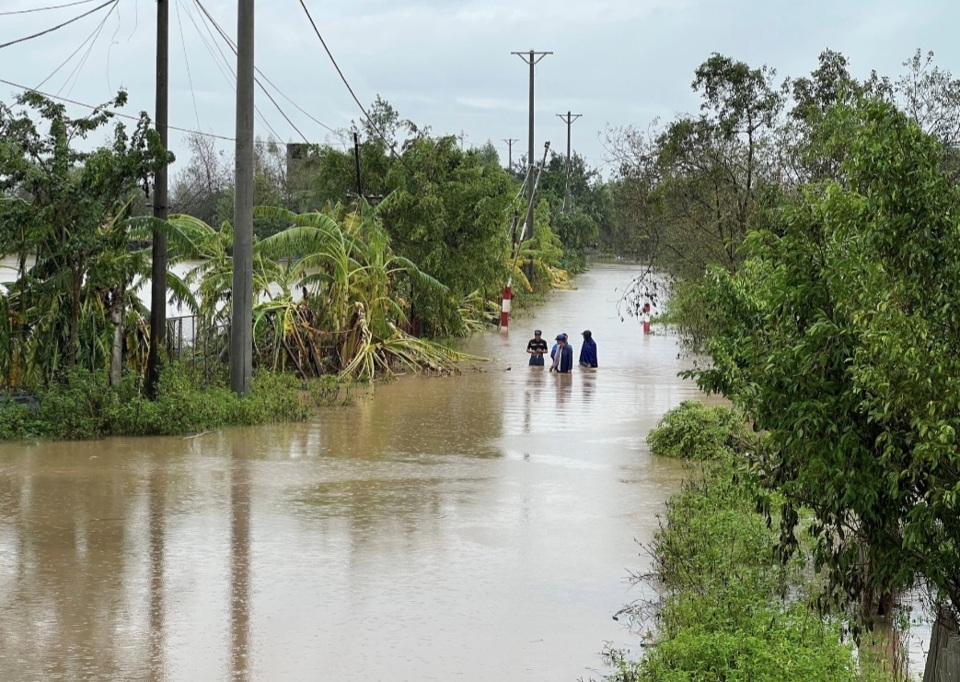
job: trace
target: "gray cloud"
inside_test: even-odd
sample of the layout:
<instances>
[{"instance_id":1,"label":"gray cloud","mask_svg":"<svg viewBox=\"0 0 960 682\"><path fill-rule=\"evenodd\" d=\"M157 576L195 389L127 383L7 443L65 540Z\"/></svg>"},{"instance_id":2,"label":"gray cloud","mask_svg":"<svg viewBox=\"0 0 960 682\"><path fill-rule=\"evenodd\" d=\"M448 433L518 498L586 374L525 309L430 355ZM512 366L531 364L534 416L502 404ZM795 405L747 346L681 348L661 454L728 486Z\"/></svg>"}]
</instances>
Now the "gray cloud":
<instances>
[{"instance_id":1,"label":"gray cloud","mask_svg":"<svg viewBox=\"0 0 960 682\"><path fill-rule=\"evenodd\" d=\"M653 117L669 118L699 105L689 88L694 68L715 50L756 65L767 63L784 75L800 75L815 67L818 53L828 46L850 56L855 72L865 76L871 68L893 75L917 47L935 50L939 64L960 73L960 53L948 29L960 19L960 8L945 0L929 0L908 4L892 0L731 1L707 0L357 0L308 1L317 23L362 102L370 103L379 92L405 116L440 133L465 134L471 145L493 140L506 156L502 137L520 138L526 149L527 68L511 51L533 49L555 51L537 67L537 149L549 138L557 149L565 143L565 126L554 114L571 110L584 116L574 124L574 147L595 164L603 161L601 133L607 124L646 126ZM296 0L259 0L257 14L257 65L291 98L331 127L343 127L361 116L330 64ZM105 100L120 84L130 90L130 113L153 109L153 40L155 4L121 0L119 14L108 21L75 82L64 83L84 50L43 87L91 104ZM193 23L203 26L193 0L174 0L171 21L171 123L233 136L233 88L223 76ZM90 16L65 30L0 51L0 77L34 87L71 53L97 25ZM76 8L2 18L0 42L42 29L80 12ZM324 141L330 134L277 95L287 114L311 140ZM234 32L236 4L233 0L202 0L229 34ZM261 93L257 101L264 116L285 141L299 137ZM32 0L0 0L0 11L36 6Z\"/></svg>"}]
</instances>

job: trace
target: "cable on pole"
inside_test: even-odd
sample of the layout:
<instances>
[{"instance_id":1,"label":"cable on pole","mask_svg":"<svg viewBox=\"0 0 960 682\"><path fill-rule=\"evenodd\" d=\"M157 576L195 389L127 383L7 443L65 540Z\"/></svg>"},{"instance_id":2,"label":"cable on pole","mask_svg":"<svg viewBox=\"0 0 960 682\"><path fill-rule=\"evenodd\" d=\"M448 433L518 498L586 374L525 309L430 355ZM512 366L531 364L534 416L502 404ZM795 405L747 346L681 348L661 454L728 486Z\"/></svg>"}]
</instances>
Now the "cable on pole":
<instances>
[{"instance_id":1,"label":"cable on pole","mask_svg":"<svg viewBox=\"0 0 960 682\"><path fill-rule=\"evenodd\" d=\"M70 62L76 54L86 46L89 41L96 40L110 15L109 13L100 24L94 28L84 41L58 66L45 78L35 88L40 88Z\"/></svg>"},{"instance_id":2,"label":"cable on pole","mask_svg":"<svg viewBox=\"0 0 960 682\"><path fill-rule=\"evenodd\" d=\"M50 94L31 87L0 78L0 83L23 90L27 92L34 92L50 99L67 103L93 110L101 109L103 105L92 105L68 98ZM212 133L169 125L168 129L229 141L235 141L235 138ZM139 117L112 110L105 109L111 114L117 117L135 121L140 121Z\"/></svg>"},{"instance_id":3,"label":"cable on pole","mask_svg":"<svg viewBox=\"0 0 960 682\"><path fill-rule=\"evenodd\" d=\"M299 0L300 4L304 11L314 31L340 78L346 87L351 96L364 115L368 123L390 150L392 154L411 174L416 179L415 172L406 162L401 155L396 152L395 145L390 142L375 123L353 90L319 30L304 0Z\"/></svg>"},{"instance_id":4,"label":"cable on pole","mask_svg":"<svg viewBox=\"0 0 960 682\"><path fill-rule=\"evenodd\" d=\"M98 0L77 0L77 1L65 4L20 10L0 12L0 16L7 16L33 13L43 11L54 10L66 8L84 4L89 4Z\"/></svg>"},{"instance_id":5,"label":"cable on pole","mask_svg":"<svg viewBox=\"0 0 960 682\"><path fill-rule=\"evenodd\" d=\"M60 29L102 9L110 5L116 5L120 0L108 0L97 7L58 25L37 33L0 44L0 49L31 40L42 36Z\"/></svg>"}]
</instances>

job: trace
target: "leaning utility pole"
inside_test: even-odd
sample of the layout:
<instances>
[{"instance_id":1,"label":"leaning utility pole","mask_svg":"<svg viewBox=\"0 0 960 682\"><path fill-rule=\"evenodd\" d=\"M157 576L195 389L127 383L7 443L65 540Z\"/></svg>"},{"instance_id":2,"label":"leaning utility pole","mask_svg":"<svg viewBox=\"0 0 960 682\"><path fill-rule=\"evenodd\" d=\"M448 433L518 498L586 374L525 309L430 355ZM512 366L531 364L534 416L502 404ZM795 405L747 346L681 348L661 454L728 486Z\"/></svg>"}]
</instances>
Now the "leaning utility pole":
<instances>
[{"instance_id":1,"label":"leaning utility pole","mask_svg":"<svg viewBox=\"0 0 960 682\"><path fill-rule=\"evenodd\" d=\"M513 167L512 158L512 146L514 142L518 142L518 139L509 138L502 140L508 144L508 169L512 171Z\"/></svg>"},{"instance_id":2,"label":"leaning utility pole","mask_svg":"<svg viewBox=\"0 0 960 682\"><path fill-rule=\"evenodd\" d=\"M166 235L155 227L152 231L152 265L150 335L147 369L147 395L156 398L161 366L161 356L166 340L166 308L167 242ZM155 99L155 109L156 129L163 148L168 148L168 89L169 67L169 0L157 0L156 88ZM168 213L168 171L165 163L156 173L154 182L153 215L156 220L166 220Z\"/></svg>"},{"instance_id":3,"label":"leaning utility pole","mask_svg":"<svg viewBox=\"0 0 960 682\"><path fill-rule=\"evenodd\" d=\"M535 65L546 56L554 53L550 52L541 52L530 50L526 52L514 52L510 53L520 56L529 66L529 121L527 169L528 203L528 209L525 227L521 232L520 237L522 242L527 233L533 236L534 224L534 205L533 201L534 193L534 125L534 95Z\"/></svg>"},{"instance_id":4,"label":"leaning utility pole","mask_svg":"<svg viewBox=\"0 0 960 682\"><path fill-rule=\"evenodd\" d=\"M571 172L571 127L573 122L582 116L582 114L572 114L569 110L566 115L560 114L556 115L567 124L567 141L566 164L566 178L563 211L566 212L568 205L569 188Z\"/></svg>"},{"instance_id":5,"label":"leaning utility pole","mask_svg":"<svg viewBox=\"0 0 960 682\"><path fill-rule=\"evenodd\" d=\"M235 189L233 263L233 283L231 301L230 358L231 390L241 396L249 393L252 373L252 285L254 130L254 0L238 0L236 132L235 155Z\"/></svg>"},{"instance_id":6,"label":"leaning utility pole","mask_svg":"<svg viewBox=\"0 0 960 682\"><path fill-rule=\"evenodd\" d=\"M357 132L353 133L356 176L358 202L363 198L362 179L361 171L360 148L359 137Z\"/></svg>"}]
</instances>

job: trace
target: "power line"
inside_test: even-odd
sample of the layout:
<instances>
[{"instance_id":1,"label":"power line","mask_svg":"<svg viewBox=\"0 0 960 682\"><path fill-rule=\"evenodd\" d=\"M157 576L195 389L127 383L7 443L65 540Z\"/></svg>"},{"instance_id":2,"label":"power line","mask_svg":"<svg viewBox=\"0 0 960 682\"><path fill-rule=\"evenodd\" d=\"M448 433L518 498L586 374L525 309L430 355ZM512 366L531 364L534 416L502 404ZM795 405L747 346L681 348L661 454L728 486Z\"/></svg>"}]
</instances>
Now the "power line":
<instances>
[{"instance_id":1,"label":"power line","mask_svg":"<svg viewBox=\"0 0 960 682\"><path fill-rule=\"evenodd\" d=\"M105 25L109 18L119 5L115 4L108 12L100 24L94 37L83 56L57 93L59 95L63 89L67 86L73 78L73 84L67 90L66 95L69 95L79 79L79 75L86 63Z\"/></svg>"},{"instance_id":2,"label":"power line","mask_svg":"<svg viewBox=\"0 0 960 682\"><path fill-rule=\"evenodd\" d=\"M109 5L116 5L120 0L108 0L97 7L86 12L74 18L53 27L40 32L4 43L0 44L1 49L45 35L55 31L79 20Z\"/></svg>"},{"instance_id":3,"label":"power line","mask_svg":"<svg viewBox=\"0 0 960 682\"><path fill-rule=\"evenodd\" d=\"M258 79L255 79L262 92L267 96L290 126L302 137L305 142L309 143L309 139L305 136L286 114L269 92ZM199 0L195 0L195 3L213 24L221 36L235 54L237 51L237 46L233 41L223 30ZM258 67L255 67L256 72L275 88L276 91L288 100L292 102L278 87L269 80ZM313 120L332 132L337 133L333 129L318 121L314 118Z\"/></svg>"},{"instance_id":4,"label":"power line","mask_svg":"<svg viewBox=\"0 0 960 682\"><path fill-rule=\"evenodd\" d=\"M53 71L36 86L36 88L40 88L70 62L77 53L84 48L89 41L96 40L96 36L98 36L102 27L109 16L109 13L100 24L94 28L84 41Z\"/></svg>"},{"instance_id":5,"label":"power line","mask_svg":"<svg viewBox=\"0 0 960 682\"><path fill-rule=\"evenodd\" d=\"M113 46L116 42L116 38L122 26L122 19L120 13L120 6L118 2L115 8L117 17L117 25L113 35L111 37L108 45L106 57L106 74L108 89L111 94L113 90L110 78L110 59ZM112 14L114 10L111 10L110 14Z\"/></svg>"},{"instance_id":6,"label":"power line","mask_svg":"<svg viewBox=\"0 0 960 682\"><path fill-rule=\"evenodd\" d=\"M101 107L54 95L4 79L0 78L0 83L7 85L29 92L34 92L50 99L67 103L93 110L99 109ZM168 128L181 132L194 134L229 141L234 141L234 138L216 134L169 125ZM112 110L105 110L117 117L135 121L140 121L139 117Z\"/></svg>"},{"instance_id":7,"label":"power line","mask_svg":"<svg viewBox=\"0 0 960 682\"><path fill-rule=\"evenodd\" d=\"M211 43L208 43L204 38L190 11L189 6L185 6L189 16L209 53L214 60L229 86L236 90L236 74L229 61L221 49L217 40L204 17L201 14L201 22L209 35ZM274 130L258 107L255 104L254 111L259 120L270 132L277 140L281 139L278 133ZM230 75L229 78L221 67L214 54L214 48L220 57Z\"/></svg>"},{"instance_id":8,"label":"power line","mask_svg":"<svg viewBox=\"0 0 960 682\"><path fill-rule=\"evenodd\" d=\"M218 69L229 85L233 87L231 79L232 75L231 70L231 77L226 76L226 72L214 53L214 47L226 64L228 71L230 68L226 59L216 42L212 33L205 22L204 26L214 44L213 48L207 40L196 21L193 14L190 10L189 6L183 6L183 8L194 27L199 37L203 43ZM178 0L179 5L181 0Z\"/></svg>"},{"instance_id":9,"label":"power line","mask_svg":"<svg viewBox=\"0 0 960 682\"><path fill-rule=\"evenodd\" d=\"M186 43L183 32L180 10L181 3L177 0L176 8L178 27L181 39L181 43L188 77L188 82L190 86L192 101L198 128L201 127L196 99L195 95L195 91L192 80L192 76L186 47Z\"/></svg>"},{"instance_id":10,"label":"power line","mask_svg":"<svg viewBox=\"0 0 960 682\"><path fill-rule=\"evenodd\" d=\"M303 0L299 1L314 31L321 43L330 60L347 89L371 127L388 147L395 158L399 160L403 166L409 170L412 176L416 179L415 172L396 151L395 147L386 137L373 120L354 92L321 34L308 8Z\"/></svg>"},{"instance_id":11,"label":"power line","mask_svg":"<svg viewBox=\"0 0 960 682\"><path fill-rule=\"evenodd\" d=\"M6 16L24 14L65 8L85 4L96 1L97 0L78 0L78 1L65 4L21 10L10 11L4 12L0 12L0 16Z\"/></svg>"}]
</instances>

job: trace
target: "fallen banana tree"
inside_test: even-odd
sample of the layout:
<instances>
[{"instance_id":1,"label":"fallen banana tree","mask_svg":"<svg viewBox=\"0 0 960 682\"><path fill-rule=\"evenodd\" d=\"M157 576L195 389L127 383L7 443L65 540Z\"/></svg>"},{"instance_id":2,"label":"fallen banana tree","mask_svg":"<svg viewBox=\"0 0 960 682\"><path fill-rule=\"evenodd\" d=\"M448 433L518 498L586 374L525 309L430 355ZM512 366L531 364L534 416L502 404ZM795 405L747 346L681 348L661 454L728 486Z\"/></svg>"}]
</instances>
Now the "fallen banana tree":
<instances>
[{"instance_id":1,"label":"fallen banana tree","mask_svg":"<svg viewBox=\"0 0 960 682\"><path fill-rule=\"evenodd\" d=\"M294 369L305 378L334 372L346 378L364 380L400 372L454 372L464 354L402 331L409 321L410 306L403 294L413 285L439 299L452 296L446 287L407 259L394 254L375 208L365 203L352 210L338 204L323 211L298 214L278 207L258 207L257 214L287 223L286 228L254 245L254 332L255 356L260 365L275 370ZM171 243L183 250L183 257L204 259L186 278L197 290L197 314L208 328L222 328L229 315L229 283L232 277L232 227L226 222L217 230L188 215L170 218Z\"/></svg>"}]
</instances>

